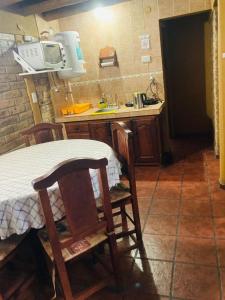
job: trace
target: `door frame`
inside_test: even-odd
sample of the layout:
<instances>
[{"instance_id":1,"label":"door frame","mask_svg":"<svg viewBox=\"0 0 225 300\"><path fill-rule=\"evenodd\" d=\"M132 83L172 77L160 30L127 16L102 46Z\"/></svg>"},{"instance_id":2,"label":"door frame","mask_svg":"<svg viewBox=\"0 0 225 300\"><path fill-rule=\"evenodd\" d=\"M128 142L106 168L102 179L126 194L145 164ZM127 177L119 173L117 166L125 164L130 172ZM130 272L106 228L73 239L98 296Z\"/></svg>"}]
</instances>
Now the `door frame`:
<instances>
[{"instance_id":1,"label":"door frame","mask_svg":"<svg viewBox=\"0 0 225 300\"><path fill-rule=\"evenodd\" d=\"M169 75L166 66L166 49L165 36L163 30L165 27L166 22L175 20L196 15L205 15L209 14L213 11L209 9L201 12L196 12L188 14L160 19L159 20L160 41L161 48L162 66L163 73L164 89L165 96L166 110L169 128L168 133L169 131L169 137L172 138L176 138L174 127L174 124L171 111L171 107L169 102L170 100L168 88L167 88L169 84Z\"/></svg>"}]
</instances>

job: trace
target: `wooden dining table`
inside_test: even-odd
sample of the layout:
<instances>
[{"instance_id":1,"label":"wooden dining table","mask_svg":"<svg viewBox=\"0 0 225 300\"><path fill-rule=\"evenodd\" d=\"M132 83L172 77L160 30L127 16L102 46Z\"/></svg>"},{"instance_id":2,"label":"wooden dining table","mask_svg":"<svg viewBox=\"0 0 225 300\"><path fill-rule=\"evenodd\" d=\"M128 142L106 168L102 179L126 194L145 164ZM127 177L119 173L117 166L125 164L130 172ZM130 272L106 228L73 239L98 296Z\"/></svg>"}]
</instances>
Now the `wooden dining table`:
<instances>
[{"instance_id":1,"label":"wooden dining table","mask_svg":"<svg viewBox=\"0 0 225 300\"><path fill-rule=\"evenodd\" d=\"M106 144L95 140L75 139L65 140L56 141L35 145L17 150L0 156L0 239L4 239L13 234L22 234L31 228L39 229L44 226L45 222L40 202L37 194L33 189L31 182L34 179L47 173L55 166L62 161L73 158L90 158L94 159L107 158L108 162L107 170L108 182L110 188L120 182L121 166L112 148ZM50 188L49 193L55 221L62 218L64 214L64 209L57 183ZM98 171L90 169L90 173L91 177L94 194L96 198L100 195L98 180Z\"/></svg>"}]
</instances>

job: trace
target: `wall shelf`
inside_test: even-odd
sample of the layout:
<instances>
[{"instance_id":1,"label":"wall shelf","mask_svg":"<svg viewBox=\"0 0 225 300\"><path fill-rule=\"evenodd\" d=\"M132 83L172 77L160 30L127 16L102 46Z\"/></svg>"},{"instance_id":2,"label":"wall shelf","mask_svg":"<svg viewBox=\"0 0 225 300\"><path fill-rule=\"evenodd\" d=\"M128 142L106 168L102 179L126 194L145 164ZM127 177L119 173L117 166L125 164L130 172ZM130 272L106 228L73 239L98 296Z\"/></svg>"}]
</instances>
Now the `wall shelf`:
<instances>
[{"instance_id":1,"label":"wall shelf","mask_svg":"<svg viewBox=\"0 0 225 300\"><path fill-rule=\"evenodd\" d=\"M59 68L60 69L49 69L38 71L33 71L21 73L19 73L19 76L25 76L39 74L45 73L49 73L61 71L70 71L73 69L71 68L67 68L63 69Z\"/></svg>"}]
</instances>

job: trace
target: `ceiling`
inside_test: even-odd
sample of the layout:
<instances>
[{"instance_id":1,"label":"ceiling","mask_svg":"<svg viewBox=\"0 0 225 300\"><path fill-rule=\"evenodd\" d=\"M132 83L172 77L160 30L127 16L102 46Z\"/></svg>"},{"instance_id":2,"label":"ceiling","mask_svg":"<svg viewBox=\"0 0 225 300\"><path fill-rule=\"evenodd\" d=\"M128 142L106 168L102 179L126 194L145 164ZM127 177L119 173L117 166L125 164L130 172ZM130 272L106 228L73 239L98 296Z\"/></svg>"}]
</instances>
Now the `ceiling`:
<instances>
[{"instance_id":1,"label":"ceiling","mask_svg":"<svg viewBox=\"0 0 225 300\"><path fill-rule=\"evenodd\" d=\"M92 5L98 1L84 0L0 0L0 9L5 10L16 13L21 15L26 16L33 14L37 14L42 15L43 18L50 21L56 19L67 16L85 9L89 1Z\"/></svg>"}]
</instances>

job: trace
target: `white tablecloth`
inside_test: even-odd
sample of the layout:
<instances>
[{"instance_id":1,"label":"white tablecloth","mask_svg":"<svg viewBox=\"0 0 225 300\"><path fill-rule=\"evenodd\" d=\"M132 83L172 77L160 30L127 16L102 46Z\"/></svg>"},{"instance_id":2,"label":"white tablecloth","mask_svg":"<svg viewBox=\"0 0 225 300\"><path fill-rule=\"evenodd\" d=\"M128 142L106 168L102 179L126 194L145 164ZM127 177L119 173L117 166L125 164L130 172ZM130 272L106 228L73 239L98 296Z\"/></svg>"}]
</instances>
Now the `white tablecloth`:
<instances>
[{"instance_id":1,"label":"white tablecloth","mask_svg":"<svg viewBox=\"0 0 225 300\"><path fill-rule=\"evenodd\" d=\"M43 175L56 165L64 160L72 158L88 158L99 159L104 157L108 159L107 171L109 187L113 186L119 182L120 168L120 164L115 156L111 147L104 143L92 140L74 139L76 140L68 140L56 141L32 146L14 151L4 155L0 156L0 238L3 239L15 233L22 234L30 228L41 228L44 224L44 219L39 199L37 194L32 188L31 181L36 178ZM50 195L55 221L59 219L63 216L64 212L60 195L56 184L51 188ZM95 197L99 197L99 190L97 172L96 170L90 170Z\"/></svg>"}]
</instances>

